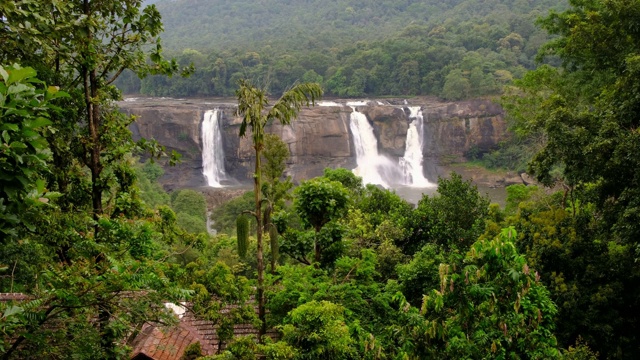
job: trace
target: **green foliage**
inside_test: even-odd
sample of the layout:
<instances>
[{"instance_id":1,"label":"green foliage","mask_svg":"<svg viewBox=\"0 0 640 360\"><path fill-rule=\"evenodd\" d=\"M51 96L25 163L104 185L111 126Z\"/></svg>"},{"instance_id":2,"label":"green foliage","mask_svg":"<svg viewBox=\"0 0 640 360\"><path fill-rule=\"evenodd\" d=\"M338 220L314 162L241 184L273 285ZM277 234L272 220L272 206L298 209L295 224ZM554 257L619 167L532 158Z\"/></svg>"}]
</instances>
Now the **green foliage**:
<instances>
[{"instance_id":1,"label":"green foliage","mask_svg":"<svg viewBox=\"0 0 640 360\"><path fill-rule=\"evenodd\" d=\"M395 266L406 259L398 245L406 242L410 233L409 228L413 210L413 206L401 198L394 192L371 185L367 185L364 189L361 189L353 208L349 210L342 222L346 229L345 239L349 244L348 253L352 256L356 256L362 249L374 249L378 255L378 271L382 279L396 278Z\"/></svg>"},{"instance_id":2,"label":"green foliage","mask_svg":"<svg viewBox=\"0 0 640 360\"><path fill-rule=\"evenodd\" d=\"M295 199L294 204L297 212L304 226L312 228L317 232L326 224L333 219L338 218L343 215L348 204L349 198L348 192L343 185L339 182L321 178L315 178L301 183L295 190Z\"/></svg>"},{"instance_id":3,"label":"green foliage","mask_svg":"<svg viewBox=\"0 0 640 360\"><path fill-rule=\"evenodd\" d=\"M435 243L441 245L446 250L452 250L457 249L462 252L466 251L484 230L484 221L488 213L489 199L480 195L476 186L469 181L463 181L460 175L452 172L451 179L438 179L438 196L430 197L425 196L420 201L413 215L412 222L413 233L407 243L403 245L405 253L413 253L426 243Z\"/></svg>"},{"instance_id":4,"label":"green foliage","mask_svg":"<svg viewBox=\"0 0 640 360\"><path fill-rule=\"evenodd\" d=\"M269 228L270 247L271 251L272 263L272 272L275 268L275 264L277 263L279 256L279 235L277 229L275 225L271 225Z\"/></svg>"},{"instance_id":5,"label":"green foliage","mask_svg":"<svg viewBox=\"0 0 640 360\"><path fill-rule=\"evenodd\" d=\"M172 195L172 199L171 203L172 207L177 214L184 213L196 217L205 221L206 219L206 201L202 193L188 189L184 189L178 191Z\"/></svg>"},{"instance_id":6,"label":"green foliage","mask_svg":"<svg viewBox=\"0 0 640 360\"><path fill-rule=\"evenodd\" d=\"M506 220L518 230L519 237L516 245L532 265L539 269L542 281L547 285L558 306L557 327L556 335L564 348L575 343L579 334L596 352L617 353L617 358L626 358L626 351L618 352L628 346L633 348L635 321L624 316L624 307L638 296L634 287L629 288L629 284L638 281L638 274L631 246L621 246L612 241L603 241L599 231L600 223L595 219L596 207L586 202L587 198L580 196L571 207L563 207L561 199L545 197L521 203L516 215Z\"/></svg>"},{"instance_id":7,"label":"green foliage","mask_svg":"<svg viewBox=\"0 0 640 360\"><path fill-rule=\"evenodd\" d=\"M375 281L377 263L376 254L370 250L363 250L359 257L343 257L337 260L330 271L323 270L310 266L303 267L284 265L278 268L278 273L271 281L276 284L268 295L271 323L276 324L290 323L289 317L292 311L302 305L313 301L316 305L307 307L309 316L313 316L313 308L321 305L323 301L330 303L333 308L340 307L344 309L344 323L349 330L349 338L342 339L352 343L357 353L352 354L355 358L374 359L386 356L393 358L408 353L401 349L413 342L408 325L423 322L415 308L408 314L398 308L397 298L403 298L396 283L390 282L387 286ZM333 338L332 334L316 333L316 343L325 344ZM308 355L308 347L297 350ZM300 327L308 328L303 323Z\"/></svg>"},{"instance_id":8,"label":"green foliage","mask_svg":"<svg viewBox=\"0 0 640 360\"><path fill-rule=\"evenodd\" d=\"M132 164L132 153L145 150L158 157L164 150L153 141L133 142L129 128L134 119L119 112L113 103L121 94L111 85L126 67L142 75L153 73L175 73L178 65L162 58L157 36L162 26L158 12L152 7L141 9L142 1L75 2L20 0L0 3L2 23L0 31L0 63L20 63L26 67L0 67L0 104L2 143L0 167L18 159L11 169L2 169L3 184L0 194L2 245L0 264L12 264L12 276L0 279L1 291L25 291L34 300L17 305L25 309L3 336L3 358L77 358L110 359L127 357L126 338L142 324L155 321L171 323L171 317L158 303L183 300L190 295L165 276L170 265L160 260L178 243L175 224L148 210L141 201ZM6 226L5 210L17 211L23 218ZM36 69L40 78L55 86L45 87L34 78ZM185 243L193 239L187 234L181 234ZM10 209L18 199L21 208ZM47 104L56 97L56 107ZM5 238L5 229L13 235Z\"/></svg>"},{"instance_id":9,"label":"green foliage","mask_svg":"<svg viewBox=\"0 0 640 360\"><path fill-rule=\"evenodd\" d=\"M206 357L203 359L210 360L257 360L256 353L258 347L252 336L243 336L235 339L229 346L222 354L210 357Z\"/></svg>"},{"instance_id":10,"label":"green foliage","mask_svg":"<svg viewBox=\"0 0 640 360\"><path fill-rule=\"evenodd\" d=\"M252 190L228 201L213 209L211 215L213 222L212 226L216 231L224 233L231 234L235 231L235 224L237 216L246 211L251 211L254 206L255 208L254 198L255 196ZM251 229L255 229L255 220L252 216L249 220Z\"/></svg>"},{"instance_id":11,"label":"green foliage","mask_svg":"<svg viewBox=\"0 0 640 360\"><path fill-rule=\"evenodd\" d=\"M471 90L471 84L469 80L463 76L463 73L461 69L454 69L445 77L445 81L443 87L442 93L442 97L448 100L460 100L469 97Z\"/></svg>"},{"instance_id":12,"label":"green foliage","mask_svg":"<svg viewBox=\"0 0 640 360\"><path fill-rule=\"evenodd\" d=\"M163 174L163 169L157 164L147 161L141 167L139 163L134 166L140 198L151 208L157 208L161 206L170 204L170 197L157 181L157 179Z\"/></svg>"},{"instance_id":13,"label":"green foliage","mask_svg":"<svg viewBox=\"0 0 640 360\"><path fill-rule=\"evenodd\" d=\"M249 302L249 298L254 292L249 282L245 277L236 275L232 269L221 262L210 259L200 258L195 262L188 265L187 281L191 281L190 287L194 292L192 300L194 313L200 318L213 322L216 326L216 332L221 342L227 343L234 337L234 324L251 324L256 326L258 322L253 303ZM226 307L228 311L221 311Z\"/></svg>"},{"instance_id":14,"label":"green foliage","mask_svg":"<svg viewBox=\"0 0 640 360\"><path fill-rule=\"evenodd\" d=\"M519 358L542 359L560 358L554 333L554 320L557 310L546 288L540 283L538 274L529 267L524 256L518 254L513 242L516 236L514 229L503 229L499 236L492 240L481 240L472 245L464 260L463 265L443 264L439 265L440 287L425 295L421 311L426 319L426 338L433 355L457 358Z\"/></svg>"},{"instance_id":15,"label":"green foliage","mask_svg":"<svg viewBox=\"0 0 640 360\"><path fill-rule=\"evenodd\" d=\"M357 208L369 215L372 225L377 226L381 224L387 219L401 226L404 226L413 209L413 206L393 191L386 189L381 189L369 183L364 190L364 194L357 204Z\"/></svg>"},{"instance_id":16,"label":"green foliage","mask_svg":"<svg viewBox=\"0 0 640 360\"><path fill-rule=\"evenodd\" d=\"M506 200L505 213L510 214L514 214L517 210L519 205L524 202L529 200L536 194L540 194L540 189L536 186L529 186L522 184L517 184L506 187L507 196Z\"/></svg>"},{"instance_id":17,"label":"green foliage","mask_svg":"<svg viewBox=\"0 0 640 360\"><path fill-rule=\"evenodd\" d=\"M537 240L534 232L529 238L533 243L529 255L549 267L551 284L558 283L559 294L573 293L578 302L570 306L570 298L560 297L559 337L566 346L573 343L580 333L603 358L633 358L638 351L637 333L637 327L619 311L637 301L637 267L630 263L636 262L640 236L638 194L640 196L637 152L640 141L638 130L639 95L638 74L638 31L632 30L640 17L640 9L636 1L614 0L609 1L569 1L570 8L563 12L554 12L539 21L541 26L554 36L554 40L545 46L540 56L555 57L561 61L558 68L544 66L525 75L504 99L505 107L513 120L515 129L523 134L531 134L543 139L529 166L529 172L545 185L561 185L565 188L564 203L533 216L541 224L550 222ZM570 263L584 272L578 274L563 266ZM555 254L555 259L542 259L540 252ZM593 323L586 327L582 320L589 318ZM556 236L546 229L560 230ZM565 257L565 253L574 254L574 258ZM604 263L617 264L605 268ZM599 301L581 301L588 298Z\"/></svg>"},{"instance_id":18,"label":"green foliage","mask_svg":"<svg viewBox=\"0 0 640 360\"><path fill-rule=\"evenodd\" d=\"M341 243L342 233L340 227L336 225L324 228L331 220L337 219L345 213L349 200L348 192L342 184L336 181L332 181L325 178L316 178L302 182L294 191L295 195L294 206L299 217L304 227L314 229L315 233L314 244L314 259L317 263L321 261L325 264L332 262L327 260L337 255L341 254ZM323 253L330 248L335 252L333 256Z\"/></svg>"},{"instance_id":19,"label":"green foliage","mask_svg":"<svg viewBox=\"0 0 640 360\"><path fill-rule=\"evenodd\" d=\"M266 182L268 183L281 178L286 168L286 162L289 158L290 154L287 144L282 141L277 135L271 134L265 134L264 140L264 149L262 153L265 161L262 164L262 173Z\"/></svg>"},{"instance_id":20,"label":"green foliage","mask_svg":"<svg viewBox=\"0 0 640 360\"><path fill-rule=\"evenodd\" d=\"M357 176L351 171L344 168L338 168L334 169L326 168L324 170L323 177L333 181L337 181L341 183L344 187L350 190L354 195L358 195L362 193L363 187L362 178Z\"/></svg>"},{"instance_id":21,"label":"green foliage","mask_svg":"<svg viewBox=\"0 0 640 360\"><path fill-rule=\"evenodd\" d=\"M211 357L206 357L201 360L254 360L258 358L268 360L289 360L296 359L297 353L295 349L286 343L281 341L273 343L268 336L263 344L257 344L253 336L242 336L235 339L222 354Z\"/></svg>"},{"instance_id":22,"label":"green foliage","mask_svg":"<svg viewBox=\"0 0 640 360\"><path fill-rule=\"evenodd\" d=\"M109 357L101 341L101 333L107 331L114 337L121 339L127 337L130 330L148 321L171 321L171 315L157 308L159 303L170 301L178 302L189 295L164 275L170 265L154 261L154 257L159 255L159 243L154 240L162 239L161 220L152 218L133 220L122 218L100 220L101 233L96 241L88 241L82 234L91 234L94 225L90 216L64 213L56 210L41 213L42 217L38 225L39 232L29 237L28 246L49 249L32 265L38 275L25 273L28 269L19 265L16 269L16 274L30 275L30 283L21 281L33 297L33 306L23 302L19 306L28 309L7 335L7 358L27 358L35 354L52 354L63 357L71 353L81 358ZM106 261L110 271L102 272L97 276L92 274L98 265L86 260L99 251L110 255ZM101 314L99 304L110 309L112 316L105 329L97 327L94 320ZM7 250L21 251L21 244L11 244ZM111 350L121 355L126 352L124 347L118 346ZM67 247L67 252L51 251L55 246ZM10 259L11 252L3 252L3 261ZM1 291L6 292L9 288L3 286Z\"/></svg>"},{"instance_id":23,"label":"green foliage","mask_svg":"<svg viewBox=\"0 0 640 360\"><path fill-rule=\"evenodd\" d=\"M206 222L206 201L202 193L188 189L184 189L173 193L171 203L173 209L176 213L177 224L182 228L191 233L207 233Z\"/></svg>"},{"instance_id":24,"label":"green foliage","mask_svg":"<svg viewBox=\"0 0 640 360\"><path fill-rule=\"evenodd\" d=\"M563 358L566 360L598 360L598 354L596 351L595 353L589 348L588 344L584 343L580 337L577 341L575 346L571 346L567 349L563 351Z\"/></svg>"},{"instance_id":25,"label":"green foliage","mask_svg":"<svg viewBox=\"0 0 640 360\"><path fill-rule=\"evenodd\" d=\"M440 284L440 279L438 275L438 271L440 264L449 262L447 255L437 245L431 244L425 244L413 257L409 263L397 266L398 281L401 285L402 291L408 302L415 306L419 306L422 302L424 294L427 294L432 289L438 288ZM449 255L454 260L458 260Z\"/></svg>"},{"instance_id":26,"label":"green foliage","mask_svg":"<svg viewBox=\"0 0 640 360\"><path fill-rule=\"evenodd\" d=\"M44 134L54 132L49 113L54 107L48 102L67 95L54 87L46 87L36 77L36 72L31 68L23 68L17 65L4 67L0 64L0 145L2 149L0 155L0 240L3 245L5 236L18 236L18 226L22 225L33 231L33 223L29 216L34 208L42 206L58 194L52 193L46 194L45 184L42 174L47 171L47 161L52 158ZM44 88L39 90L37 86Z\"/></svg>"},{"instance_id":27,"label":"green foliage","mask_svg":"<svg viewBox=\"0 0 640 360\"><path fill-rule=\"evenodd\" d=\"M275 209L284 207L284 201L290 199L289 191L293 186L290 176L282 180L286 167L286 163L290 155L288 147L277 135L271 134L265 134L265 145L263 150L264 160L261 171L264 179L262 186L262 193L269 202L267 209L271 212ZM268 223L265 220L265 225Z\"/></svg>"},{"instance_id":28,"label":"green foliage","mask_svg":"<svg viewBox=\"0 0 640 360\"><path fill-rule=\"evenodd\" d=\"M527 75L511 89L506 104L518 140L482 160L516 164L523 149L541 149L530 168L547 185L560 178L565 192L547 196L536 187L510 186L505 212L489 204L470 183L455 175L439 182L438 197L424 197L416 210L392 192L361 184L361 180L346 169L326 170L324 177L305 182L295 191L294 212L284 202L291 183L282 180L282 166L288 154L282 141L264 134L264 126L274 120L289 124L302 106L313 103L321 93L319 85L302 84L285 91L298 77L326 82L333 93L347 96L430 93L452 97L484 95L521 75L544 37L520 16L511 17L501 2L395 3L368 0L356 7L348 0L323 5L337 25L281 56L281 49L314 27L311 20L293 38L249 51L202 52L191 49L182 52L179 64L197 63L202 70L192 84L177 79L167 83L178 91L229 94L237 79L264 73L273 74L270 91L285 93L271 108L266 91L240 81L238 115L242 117L241 135L250 131L257 154L255 192L223 206L214 218L229 234L239 213L253 210L257 219L257 241L240 246L233 237L190 233L204 230L206 204L201 194L191 190L176 191L170 199L156 183L163 171L155 164L136 165L131 153L150 150L155 157L163 150L152 142L133 143L128 127L134 119L119 114L111 102L120 95L108 84L127 67L141 74L176 71L178 64L162 60L156 37L161 24L155 8L140 9L141 1L73 2L23 0L0 3L0 62L22 61L59 88L43 86L29 67L0 66L0 292L26 291L30 300L0 303L0 351L6 359L35 358L126 359L130 336L147 323L172 323L176 319L160 303L190 301L197 317L214 322L219 338L230 346L217 359L314 359L549 358L592 359L598 357L627 360L638 354L638 323L632 312L639 297L637 155L638 42L635 27L640 9L632 0L572 1L570 11L549 16L540 23L558 37L544 50L565 62L561 71L546 65ZM430 15L386 36L358 43L331 38L333 29L344 34L352 32L351 24L367 28L382 8L387 12L378 19L392 19L405 11ZM282 332L282 341L233 339L234 324L250 323L264 331L265 321ZM270 230L273 270L264 283L261 232ZM302 5L266 2L251 6L286 11ZM508 8L540 9L551 4L514 2ZM161 90L158 77L149 77L142 88ZM275 269L279 251L306 265L291 265L284 255ZM241 261L238 255L255 250L258 256ZM257 288L258 315L250 298ZM307 260L315 245L315 267ZM200 355L196 344L185 357ZM185 10L203 9L199 0ZM316 50L333 42L333 51ZM467 16L449 12L464 9ZM143 56L150 49L151 63Z\"/></svg>"},{"instance_id":29,"label":"green foliage","mask_svg":"<svg viewBox=\"0 0 640 360\"><path fill-rule=\"evenodd\" d=\"M481 155L481 163L486 167L490 169L505 169L517 172L524 172L527 168L527 164L531 159L531 157L536 148L533 144L512 142L508 142L501 145L499 148Z\"/></svg>"},{"instance_id":30,"label":"green foliage","mask_svg":"<svg viewBox=\"0 0 640 360\"><path fill-rule=\"evenodd\" d=\"M152 182L157 181L164 173L164 169L160 165L155 162L148 160L143 165L141 168L141 171L145 178Z\"/></svg>"},{"instance_id":31,"label":"green foliage","mask_svg":"<svg viewBox=\"0 0 640 360\"><path fill-rule=\"evenodd\" d=\"M344 316L344 309L340 306L327 301L312 301L302 305L291 311L284 324L280 329L282 333L283 340L299 350L299 354L295 359L356 359L355 341L350 337L349 328L345 325Z\"/></svg>"},{"instance_id":32,"label":"green foliage","mask_svg":"<svg viewBox=\"0 0 640 360\"><path fill-rule=\"evenodd\" d=\"M177 225L186 231L194 234L205 233L207 232L206 223L200 216L196 216L186 213L182 212L178 212L176 215Z\"/></svg>"}]
</instances>

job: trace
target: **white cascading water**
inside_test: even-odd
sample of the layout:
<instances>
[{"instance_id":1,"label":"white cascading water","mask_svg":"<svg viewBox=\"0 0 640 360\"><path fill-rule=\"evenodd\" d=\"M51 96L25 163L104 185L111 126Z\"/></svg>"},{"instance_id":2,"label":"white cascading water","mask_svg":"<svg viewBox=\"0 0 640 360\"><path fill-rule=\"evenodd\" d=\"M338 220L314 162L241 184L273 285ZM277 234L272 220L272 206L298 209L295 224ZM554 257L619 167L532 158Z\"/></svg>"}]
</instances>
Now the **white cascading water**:
<instances>
[{"instance_id":1,"label":"white cascading water","mask_svg":"<svg viewBox=\"0 0 640 360\"><path fill-rule=\"evenodd\" d=\"M319 106L330 107L338 107L342 106L342 105L336 102L332 101L321 101L317 102L318 107Z\"/></svg>"},{"instance_id":2,"label":"white cascading water","mask_svg":"<svg viewBox=\"0 0 640 360\"><path fill-rule=\"evenodd\" d=\"M215 187L222 187L221 181L227 178L224 165L224 154L222 140L222 136L219 123L220 111L217 109L205 111L204 118L202 124L202 130L203 150L202 154L203 166L203 173L207 180L208 186Z\"/></svg>"},{"instance_id":3,"label":"white cascading water","mask_svg":"<svg viewBox=\"0 0 640 360\"><path fill-rule=\"evenodd\" d=\"M357 168L352 171L362 178L365 184L378 184L388 189L390 183L394 183L398 173L397 165L387 158L378 154L377 141L372 128L364 114L357 111L356 107L361 103L353 104L349 103L353 110L350 116L350 129L352 133L354 141L354 146L356 153Z\"/></svg>"},{"instance_id":4,"label":"white cascading water","mask_svg":"<svg viewBox=\"0 0 640 360\"><path fill-rule=\"evenodd\" d=\"M424 122L422 110L418 107L410 107L410 113L409 118L412 119L407 132L405 155L399 159L399 164L404 177L404 183L413 187L429 187L434 185L427 180L423 174L423 134Z\"/></svg>"}]
</instances>

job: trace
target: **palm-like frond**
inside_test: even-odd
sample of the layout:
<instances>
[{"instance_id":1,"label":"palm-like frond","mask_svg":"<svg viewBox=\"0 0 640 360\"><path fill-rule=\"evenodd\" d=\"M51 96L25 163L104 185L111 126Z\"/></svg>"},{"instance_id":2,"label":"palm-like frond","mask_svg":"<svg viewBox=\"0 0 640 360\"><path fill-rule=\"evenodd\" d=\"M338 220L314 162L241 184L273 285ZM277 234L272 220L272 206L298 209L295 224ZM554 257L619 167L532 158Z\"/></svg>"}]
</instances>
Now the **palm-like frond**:
<instances>
[{"instance_id":1,"label":"palm-like frond","mask_svg":"<svg viewBox=\"0 0 640 360\"><path fill-rule=\"evenodd\" d=\"M268 103L268 99L265 91L256 87L249 80L239 80L239 87L236 91L236 95L238 100L238 106L235 115L243 118L240 128L240 136L243 137L246 133L246 129L249 124L255 133L255 128L261 125L266 119L263 120L263 112Z\"/></svg>"},{"instance_id":2,"label":"palm-like frond","mask_svg":"<svg viewBox=\"0 0 640 360\"><path fill-rule=\"evenodd\" d=\"M315 101L321 97L323 93L321 86L316 83L302 83L296 85L282 95L280 99L278 99L267 115L267 121L275 120L276 119L283 124L290 124L292 120L296 117L303 106L315 105Z\"/></svg>"}]
</instances>

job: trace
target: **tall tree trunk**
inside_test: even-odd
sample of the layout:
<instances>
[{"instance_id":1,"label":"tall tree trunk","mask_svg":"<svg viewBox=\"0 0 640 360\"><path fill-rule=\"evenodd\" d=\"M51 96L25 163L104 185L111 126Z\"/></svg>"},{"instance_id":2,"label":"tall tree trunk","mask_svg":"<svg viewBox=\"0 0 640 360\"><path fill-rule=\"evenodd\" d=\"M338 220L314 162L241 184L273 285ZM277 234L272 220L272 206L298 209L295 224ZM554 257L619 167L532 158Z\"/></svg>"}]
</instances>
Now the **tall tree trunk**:
<instances>
[{"instance_id":1,"label":"tall tree trunk","mask_svg":"<svg viewBox=\"0 0 640 360\"><path fill-rule=\"evenodd\" d=\"M83 79L84 93L87 115L87 124L89 132L89 142L88 146L89 156L88 166L91 173L91 192L93 212L93 217L96 221L103 214L102 200L102 187L99 180L102 169L100 157L101 148L100 143L100 110L98 98L98 80L97 69L83 65ZM116 359L116 353L115 349L116 337L114 331L109 328L112 310L108 302L104 299L98 299L98 328L100 336L100 343L103 353L104 359ZM87 28L87 42L83 59L86 64L91 64L90 58L95 55L90 50L91 43L94 39L91 29ZM105 271L104 266L105 259L104 254L99 254L96 258L96 266L99 271ZM90 0L83 0L84 13L89 19L92 15ZM94 227L96 239L99 231L97 223Z\"/></svg>"},{"instance_id":2,"label":"tall tree trunk","mask_svg":"<svg viewBox=\"0 0 640 360\"><path fill-rule=\"evenodd\" d=\"M92 188L92 198L93 216L96 220L103 213L102 204L102 193L99 179L102 168L100 160L100 141L99 134L100 112L99 105L97 104L98 90L98 80L96 68L89 68L85 65L83 67L83 81L84 93L87 115L87 123L89 130L89 139L88 150L90 154L88 166L91 172ZM93 56L90 49L91 43L94 39L90 28L87 28L87 41L83 61L87 64L91 64L90 58ZM88 0L84 0L84 13L87 17L91 17L91 6Z\"/></svg>"},{"instance_id":3,"label":"tall tree trunk","mask_svg":"<svg viewBox=\"0 0 640 360\"><path fill-rule=\"evenodd\" d=\"M100 157L101 150L99 133L100 121L100 108L98 104L94 103L98 96L97 85L97 77L96 70L93 68L89 75L90 83L91 102L89 112L90 112L89 125L91 142L90 165L92 181L92 200L94 216L96 219L103 213L102 202L102 187L99 179L101 174L102 168Z\"/></svg>"},{"instance_id":4,"label":"tall tree trunk","mask_svg":"<svg viewBox=\"0 0 640 360\"><path fill-rule=\"evenodd\" d=\"M258 337L259 342L262 342L262 338L266 332L265 308L264 285L264 270L263 247L263 238L262 240L263 230L261 208L261 158L260 160L262 144L255 144L256 160L254 178L254 187L256 208L255 212L257 224L257 270L258 284L257 288L258 306L258 312L260 323L261 321Z\"/></svg>"}]
</instances>

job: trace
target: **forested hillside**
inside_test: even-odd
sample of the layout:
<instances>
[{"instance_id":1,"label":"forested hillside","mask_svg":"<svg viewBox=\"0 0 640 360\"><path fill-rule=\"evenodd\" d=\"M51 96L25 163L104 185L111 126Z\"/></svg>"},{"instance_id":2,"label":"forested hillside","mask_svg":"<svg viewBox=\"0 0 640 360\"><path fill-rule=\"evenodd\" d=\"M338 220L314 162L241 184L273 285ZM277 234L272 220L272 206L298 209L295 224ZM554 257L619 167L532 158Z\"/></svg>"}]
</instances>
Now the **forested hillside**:
<instances>
[{"instance_id":1,"label":"forested hillside","mask_svg":"<svg viewBox=\"0 0 640 360\"><path fill-rule=\"evenodd\" d=\"M316 81L322 83L328 95L352 97L394 95L437 95L451 100L498 93L502 86L535 66L534 58L538 49L547 39L546 33L534 25L536 18L547 13L551 8L563 8L566 3L554 1L391 1L261 1L182 0L178 1L159 1L157 5L165 24L163 43L166 49L184 65L193 62L197 70L193 78L188 80L149 77L140 83L131 76L118 83L127 92L140 92L150 95L199 96L207 95L230 96L239 78L251 78L269 87L272 93L278 94L294 81Z\"/></svg>"}]
</instances>

